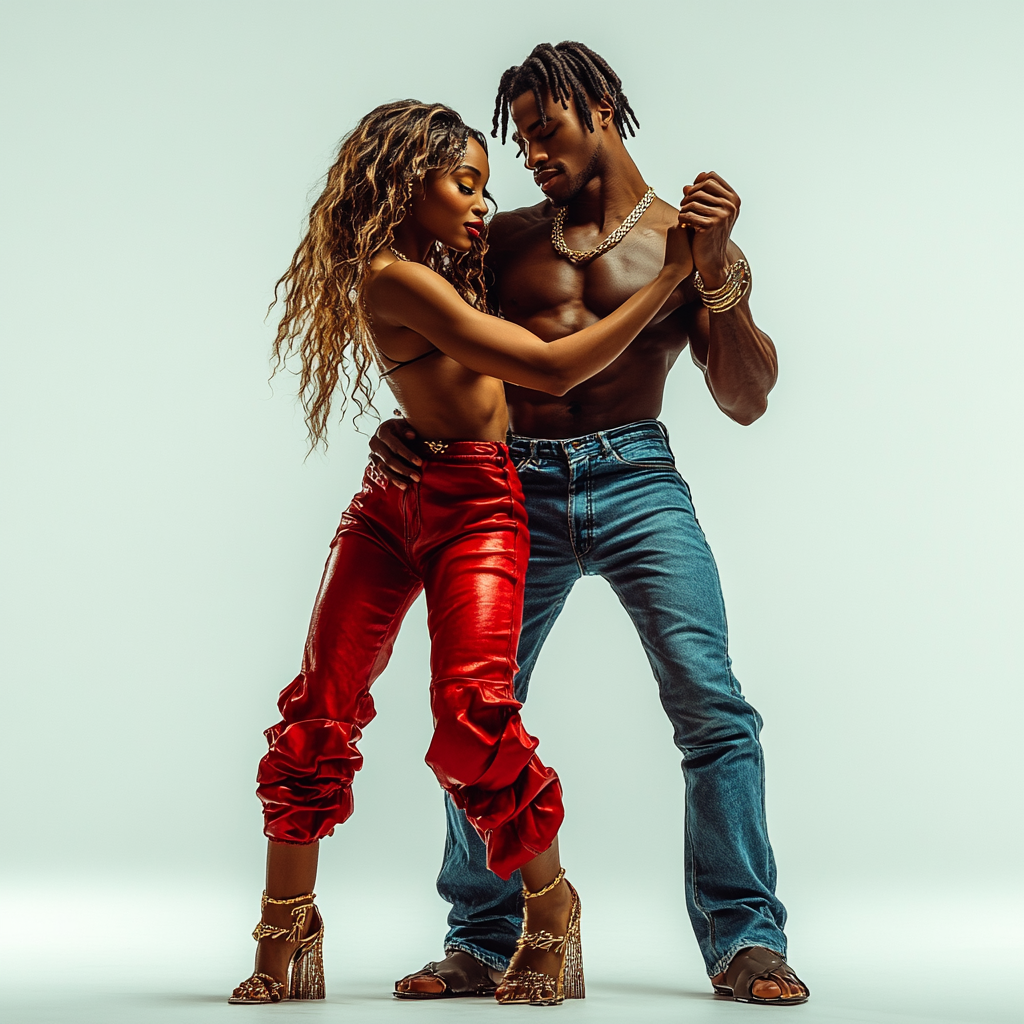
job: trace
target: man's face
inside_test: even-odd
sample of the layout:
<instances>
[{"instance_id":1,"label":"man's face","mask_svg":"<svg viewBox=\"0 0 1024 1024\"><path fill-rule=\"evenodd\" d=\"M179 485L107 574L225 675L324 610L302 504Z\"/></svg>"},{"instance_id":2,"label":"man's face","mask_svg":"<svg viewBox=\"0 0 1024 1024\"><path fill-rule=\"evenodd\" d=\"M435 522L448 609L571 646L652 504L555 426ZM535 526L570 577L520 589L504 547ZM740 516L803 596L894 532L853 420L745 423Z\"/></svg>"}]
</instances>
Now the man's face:
<instances>
[{"instance_id":1,"label":"man's face","mask_svg":"<svg viewBox=\"0 0 1024 1024\"><path fill-rule=\"evenodd\" d=\"M572 98L566 110L547 93L543 94L545 121L538 110L533 93L527 92L514 99L511 105L511 114L516 127L513 137L525 159L526 167L533 172L535 181L555 206L562 206L571 201L594 176L599 165L603 147L603 130L596 108L591 111L596 131L592 132L582 123Z\"/></svg>"}]
</instances>

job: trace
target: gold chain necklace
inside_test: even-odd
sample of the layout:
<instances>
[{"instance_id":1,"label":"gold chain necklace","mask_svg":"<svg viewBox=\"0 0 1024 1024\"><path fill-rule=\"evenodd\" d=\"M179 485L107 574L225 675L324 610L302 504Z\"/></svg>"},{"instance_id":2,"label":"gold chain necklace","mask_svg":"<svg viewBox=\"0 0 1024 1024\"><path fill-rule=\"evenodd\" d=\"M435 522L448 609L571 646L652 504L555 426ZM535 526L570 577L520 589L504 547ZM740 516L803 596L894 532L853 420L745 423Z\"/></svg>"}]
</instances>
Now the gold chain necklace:
<instances>
[{"instance_id":1,"label":"gold chain necklace","mask_svg":"<svg viewBox=\"0 0 1024 1024\"><path fill-rule=\"evenodd\" d=\"M389 245L388 247L391 253L400 261L411 262L409 258L399 251L394 248L395 247Z\"/></svg>"},{"instance_id":2,"label":"gold chain necklace","mask_svg":"<svg viewBox=\"0 0 1024 1024\"><path fill-rule=\"evenodd\" d=\"M596 247L587 251L574 250L566 244L563 231L567 210L564 206L557 209L553 219L551 241L556 252L575 264L587 262L603 254L618 244L637 222L655 199L655 190L649 187L633 210L620 225Z\"/></svg>"}]
</instances>

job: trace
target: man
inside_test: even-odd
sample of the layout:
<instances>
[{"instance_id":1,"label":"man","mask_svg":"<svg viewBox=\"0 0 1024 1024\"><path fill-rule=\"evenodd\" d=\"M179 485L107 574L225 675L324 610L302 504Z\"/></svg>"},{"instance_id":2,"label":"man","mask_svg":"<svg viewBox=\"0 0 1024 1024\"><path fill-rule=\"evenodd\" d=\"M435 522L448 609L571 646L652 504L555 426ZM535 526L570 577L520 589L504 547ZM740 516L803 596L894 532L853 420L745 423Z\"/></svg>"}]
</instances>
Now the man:
<instances>
[{"instance_id":1,"label":"man","mask_svg":"<svg viewBox=\"0 0 1024 1024\"><path fill-rule=\"evenodd\" d=\"M578 42L541 45L500 79L492 133L505 139L511 115L515 141L546 198L539 205L496 215L489 228L490 301L507 318L550 340L571 333L606 315L656 275L662 263L666 230L680 219L690 230L694 270L661 311L612 366L560 397L508 385L512 452L525 492L532 541L515 688L523 701L541 648L575 581L585 574L607 578L635 625L652 667L680 751L686 785L685 873L688 911L716 993L742 1001L794 1004L806 1001L809 991L786 964L785 910L775 895L775 866L765 823L760 717L742 696L728 655L725 617L717 569L694 514L688 487L676 470L660 415L667 373L687 344L719 409L744 426L762 416L778 371L774 345L755 325L748 306L750 270L730 235L741 201L717 173L702 173L685 189L680 211L655 198L623 144L638 123L615 73L601 57ZM412 999L490 994L506 967L521 928L522 904L518 877L505 882L484 869L484 844L449 800L446 855L438 882L439 893L452 904L444 959L396 983L396 995ZM417 481L418 458L403 442L414 436L403 421L387 421L370 444L382 468L401 487Z\"/></svg>"}]
</instances>

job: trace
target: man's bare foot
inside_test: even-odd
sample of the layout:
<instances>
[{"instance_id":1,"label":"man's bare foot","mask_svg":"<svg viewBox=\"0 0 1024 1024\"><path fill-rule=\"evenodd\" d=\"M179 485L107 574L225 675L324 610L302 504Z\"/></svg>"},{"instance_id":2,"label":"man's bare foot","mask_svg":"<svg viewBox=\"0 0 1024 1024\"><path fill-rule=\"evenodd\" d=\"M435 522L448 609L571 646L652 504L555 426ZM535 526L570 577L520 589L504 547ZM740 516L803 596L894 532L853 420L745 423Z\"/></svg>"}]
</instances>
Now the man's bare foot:
<instances>
[{"instance_id":1,"label":"man's bare foot","mask_svg":"<svg viewBox=\"0 0 1024 1024\"><path fill-rule=\"evenodd\" d=\"M711 979L717 994L743 1001L782 1002L805 1002L809 996L809 989L795 974L782 958L762 947L749 947L738 952L725 971Z\"/></svg>"},{"instance_id":2,"label":"man's bare foot","mask_svg":"<svg viewBox=\"0 0 1024 1024\"><path fill-rule=\"evenodd\" d=\"M487 966L465 951L454 950L441 961L428 963L423 969L395 982L395 995L400 998L427 998L492 996L504 973Z\"/></svg>"}]
</instances>

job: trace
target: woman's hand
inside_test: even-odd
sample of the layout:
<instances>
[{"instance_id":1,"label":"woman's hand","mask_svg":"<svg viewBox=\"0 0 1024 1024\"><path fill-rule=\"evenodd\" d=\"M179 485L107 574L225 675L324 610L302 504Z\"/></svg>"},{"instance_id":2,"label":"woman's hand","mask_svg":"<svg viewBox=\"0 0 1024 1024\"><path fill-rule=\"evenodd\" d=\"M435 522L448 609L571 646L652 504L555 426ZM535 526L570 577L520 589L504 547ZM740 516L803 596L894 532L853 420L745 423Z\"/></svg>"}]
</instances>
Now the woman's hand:
<instances>
[{"instance_id":1,"label":"woman's hand","mask_svg":"<svg viewBox=\"0 0 1024 1024\"><path fill-rule=\"evenodd\" d=\"M669 228L666 237L666 247L664 263L665 270L671 273L681 281L690 275L693 269L693 261L688 234L680 215L680 220L678 224Z\"/></svg>"},{"instance_id":2,"label":"woman's hand","mask_svg":"<svg viewBox=\"0 0 1024 1024\"><path fill-rule=\"evenodd\" d=\"M724 179L714 172L705 172L696 177L693 185L684 186L680 221L694 231L692 246L694 263L706 286L713 289L722 286L725 282L729 266L728 249L732 229L740 211L740 198Z\"/></svg>"},{"instance_id":3,"label":"woman's hand","mask_svg":"<svg viewBox=\"0 0 1024 1024\"><path fill-rule=\"evenodd\" d=\"M370 439L369 445L374 462L387 479L401 490L406 489L410 484L419 482L421 476L415 467L421 466L423 460L410 449L405 442L416 438L416 433L409 426L405 419L398 418L387 420L381 423L376 432Z\"/></svg>"}]
</instances>

